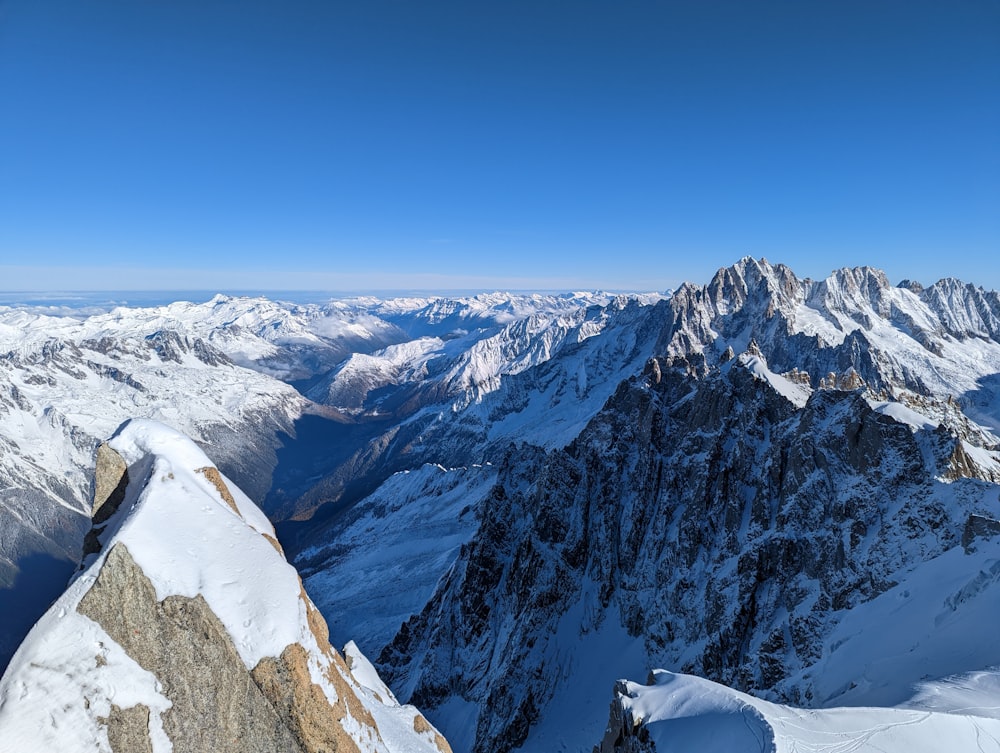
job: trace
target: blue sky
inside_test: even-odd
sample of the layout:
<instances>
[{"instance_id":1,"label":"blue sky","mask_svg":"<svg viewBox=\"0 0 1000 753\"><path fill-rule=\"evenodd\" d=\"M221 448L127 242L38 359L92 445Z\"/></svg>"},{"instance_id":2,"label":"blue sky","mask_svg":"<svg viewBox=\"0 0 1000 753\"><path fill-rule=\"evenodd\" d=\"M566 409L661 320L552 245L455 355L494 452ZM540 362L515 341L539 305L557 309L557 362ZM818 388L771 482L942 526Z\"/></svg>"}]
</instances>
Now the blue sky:
<instances>
[{"instance_id":1,"label":"blue sky","mask_svg":"<svg viewBox=\"0 0 1000 753\"><path fill-rule=\"evenodd\" d=\"M212 0L0 0L0 289L329 289L567 288L666 289L686 279L705 283L715 269L748 254L788 264L801 276L823 277L836 267L868 264L927 283L951 275L1000 289L1000 4L994 0L939 2L568 1L447 2L219 2Z\"/></svg>"}]
</instances>

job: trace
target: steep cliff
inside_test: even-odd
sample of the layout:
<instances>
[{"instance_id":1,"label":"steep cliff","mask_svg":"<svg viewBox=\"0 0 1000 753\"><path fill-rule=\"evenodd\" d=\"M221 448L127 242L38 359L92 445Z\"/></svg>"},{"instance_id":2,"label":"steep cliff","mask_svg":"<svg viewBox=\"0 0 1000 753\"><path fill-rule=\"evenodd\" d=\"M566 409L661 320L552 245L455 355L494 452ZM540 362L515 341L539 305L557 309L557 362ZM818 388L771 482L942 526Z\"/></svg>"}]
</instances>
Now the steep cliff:
<instances>
[{"instance_id":1,"label":"steep cliff","mask_svg":"<svg viewBox=\"0 0 1000 753\"><path fill-rule=\"evenodd\" d=\"M652 361L644 375L625 382L577 439L563 450L515 447L500 468L497 484L478 509L479 529L441 582L433 599L407 623L379 658L381 668L403 697L427 708L467 708L465 716L436 715L448 734L481 752L552 743L548 721L584 711L572 691L608 651L620 654L622 675L639 663L677 668L776 700L812 705L900 700L907 687L921 678L936 650L924 641L920 660L897 666L888 675L866 667L861 653L838 673L829 671L830 637L855 609L894 588L914 567L962 551L962 541L980 519L997 520L1000 471L995 438L940 400L899 391L900 400L887 400L848 375L819 390L794 374L776 375L753 343L750 351L710 368L700 355ZM955 663L938 669L946 673L982 668ZM831 682L853 674L867 683ZM1000 651L974 660L1000 662ZM592 723L595 741L604 721Z\"/></svg>"}]
</instances>

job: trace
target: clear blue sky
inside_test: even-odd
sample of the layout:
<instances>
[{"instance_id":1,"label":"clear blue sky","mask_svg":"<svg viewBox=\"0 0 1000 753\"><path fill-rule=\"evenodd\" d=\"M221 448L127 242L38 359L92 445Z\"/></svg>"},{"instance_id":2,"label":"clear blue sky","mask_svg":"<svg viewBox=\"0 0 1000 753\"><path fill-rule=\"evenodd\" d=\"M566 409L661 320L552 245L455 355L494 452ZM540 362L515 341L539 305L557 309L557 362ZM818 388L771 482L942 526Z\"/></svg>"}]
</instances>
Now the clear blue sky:
<instances>
[{"instance_id":1,"label":"clear blue sky","mask_svg":"<svg viewBox=\"0 0 1000 753\"><path fill-rule=\"evenodd\" d=\"M790 264L800 276L824 277L833 267L869 264L928 283L948 274L1000 289L1000 2L955 0L592 2L584 0L273 2L194 0L0 0L0 289L117 289L668 288L685 279L706 282L715 269L748 254Z\"/></svg>"}]
</instances>

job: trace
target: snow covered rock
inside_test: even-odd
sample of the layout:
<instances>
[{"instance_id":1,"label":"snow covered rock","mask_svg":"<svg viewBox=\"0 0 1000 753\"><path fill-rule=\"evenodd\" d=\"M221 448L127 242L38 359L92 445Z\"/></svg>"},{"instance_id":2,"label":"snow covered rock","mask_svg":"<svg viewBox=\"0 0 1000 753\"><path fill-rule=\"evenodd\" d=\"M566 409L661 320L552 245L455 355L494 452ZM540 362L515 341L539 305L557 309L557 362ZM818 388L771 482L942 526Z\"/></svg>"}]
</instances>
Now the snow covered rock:
<instances>
[{"instance_id":1,"label":"snow covered rock","mask_svg":"<svg viewBox=\"0 0 1000 753\"><path fill-rule=\"evenodd\" d=\"M58 596L78 562L81 543L89 527L93 451L99 442L129 417L140 416L169 422L211 450L213 460L253 496L261 499L270 485L279 433L289 432L308 402L288 385L231 363L227 355L198 337L156 327L156 319L147 320L139 313L119 310L117 315L104 315L101 321L32 316L16 311L0 311L0 669L5 666L18 643L54 597Z\"/></svg>"},{"instance_id":2,"label":"snow covered rock","mask_svg":"<svg viewBox=\"0 0 1000 753\"><path fill-rule=\"evenodd\" d=\"M596 664L595 651L622 652L636 643L645 666L669 666L786 702L817 704L866 700L846 682L831 684L831 634L883 595L902 599L910 573L963 553L963 536L979 553L988 549L990 528L978 518L997 518L996 439L980 428L987 447L960 439L956 432L899 402L883 401L868 389L815 389L775 373L761 355L747 352L707 370L701 358L659 360L658 380L652 370L623 383L575 441L563 449L517 448L499 465L498 483L477 509L478 528L423 610L408 621L378 659L380 669L400 695L425 708L450 737L477 751L545 748L541 741L575 750L584 721L551 738L545 720L587 715L573 690ZM871 678L870 692L897 692L918 679L941 647L932 640L913 640L915 661ZM1000 662L1000 651L988 640L971 667L949 660L936 667L938 673L971 670ZM988 574L961 593L983 594L975 608L996 613L995 578ZM971 581L981 564L967 556L955 565ZM842 664L859 678L867 669L863 653ZM910 581L913 593L930 599L925 581ZM958 611L969 615L973 600L955 598ZM850 635L837 648L847 658ZM954 463L956 446L968 462Z\"/></svg>"},{"instance_id":3,"label":"snow covered rock","mask_svg":"<svg viewBox=\"0 0 1000 753\"><path fill-rule=\"evenodd\" d=\"M100 450L94 518L99 521L83 571L31 631L0 682L0 751L36 750L129 752L204 751L420 751L448 753L448 744L414 708L398 704L357 649L350 649L360 680L328 641L326 624L305 593L296 571L286 562L267 519L240 490L225 478L189 438L152 420L132 420Z\"/></svg>"},{"instance_id":4,"label":"snow covered rock","mask_svg":"<svg viewBox=\"0 0 1000 753\"><path fill-rule=\"evenodd\" d=\"M983 676L961 677L924 686L924 694L935 696L935 707L902 708L846 707L809 710L770 703L698 677L654 669L645 685L621 680L616 686L616 699L612 702L609 726L601 743L594 748L594 753L685 753L696 750L705 753L763 753L767 751L837 750L878 753L939 753L943 750L993 752L1000 751L1000 722L996 707L997 673L985 673L991 680L985 683Z\"/></svg>"}]
</instances>

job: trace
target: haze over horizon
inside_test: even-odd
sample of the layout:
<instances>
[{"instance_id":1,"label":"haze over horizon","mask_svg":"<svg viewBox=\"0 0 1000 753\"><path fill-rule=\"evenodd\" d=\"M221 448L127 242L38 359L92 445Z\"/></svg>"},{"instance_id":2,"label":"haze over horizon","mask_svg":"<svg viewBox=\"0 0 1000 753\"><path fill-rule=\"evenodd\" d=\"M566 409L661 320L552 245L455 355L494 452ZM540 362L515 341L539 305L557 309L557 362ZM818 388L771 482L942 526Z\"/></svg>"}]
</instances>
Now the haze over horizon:
<instances>
[{"instance_id":1,"label":"haze over horizon","mask_svg":"<svg viewBox=\"0 0 1000 753\"><path fill-rule=\"evenodd\" d=\"M494 293L571 295L576 293L599 292L615 294L672 293L684 283L707 284L720 268L706 273L701 279L690 278L665 287L620 287L596 285L524 287L523 283L539 283L539 280L484 278L481 285L468 287L449 287L451 280L445 276L417 275L399 278L401 282L426 283L423 287L392 286L350 288L336 286L339 278L335 275L317 275L316 279L332 281L332 287L235 286L227 283L214 287L185 287L185 270L160 270L181 284L170 287L139 284L131 287L115 288L84 287L0 288L0 306L63 307L68 310L91 308L96 311L120 305L135 306L158 306L177 301L204 302L218 295L233 297L262 297L299 303L319 303L331 300L370 296L384 298L413 296L450 297L489 295ZM912 276L895 279L887 274L891 286L914 282L926 287L943 278L919 279ZM823 280L844 267L837 267L826 274L810 276L791 269L800 279ZM992 289L978 278L963 279L948 275L961 281ZM763 257L756 258L777 265L783 264ZM154 275L146 279L153 281L165 278ZM735 259L724 267L730 267L739 261ZM76 272L84 274L90 270L81 269ZM873 265L855 265L880 268Z\"/></svg>"},{"instance_id":2,"label":"haze over horizon","mask_svg":"<svg viewBox=\"0 0 1000 753\"><path fill-rule=\"evenodd\" d=\"M0 290L71 290L668 290L687 280L700 283L746 254L789 265L800 277L822 278L838 267L866 265L883 268L892 282L955 277L998 290L1000 280L1000 6L992 2L663 3L617 6L595 3L519 2L503 4L369 2L149 3L9 0L0 6Z\"/></svg>"}]
</instances>

